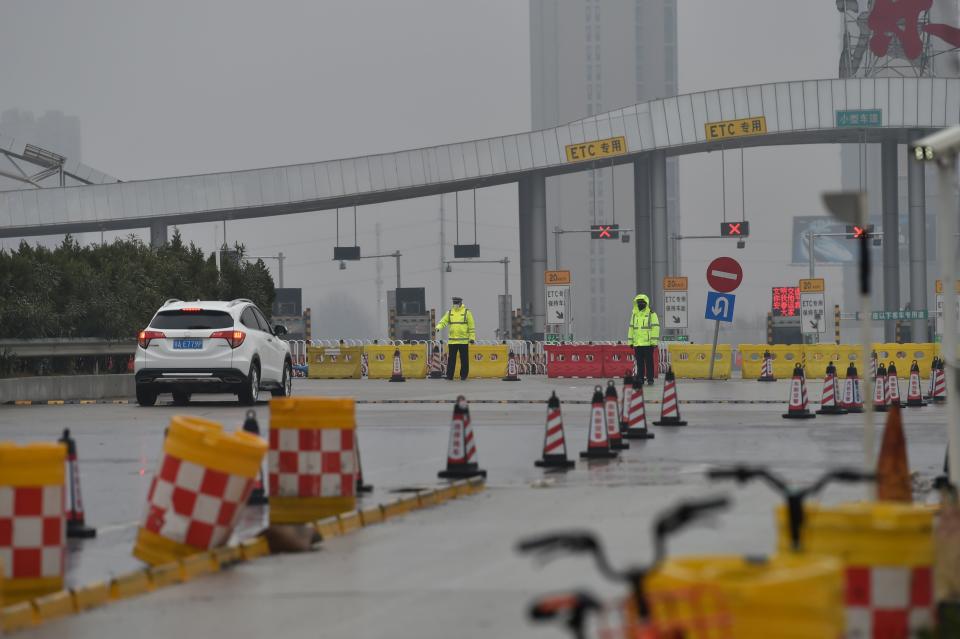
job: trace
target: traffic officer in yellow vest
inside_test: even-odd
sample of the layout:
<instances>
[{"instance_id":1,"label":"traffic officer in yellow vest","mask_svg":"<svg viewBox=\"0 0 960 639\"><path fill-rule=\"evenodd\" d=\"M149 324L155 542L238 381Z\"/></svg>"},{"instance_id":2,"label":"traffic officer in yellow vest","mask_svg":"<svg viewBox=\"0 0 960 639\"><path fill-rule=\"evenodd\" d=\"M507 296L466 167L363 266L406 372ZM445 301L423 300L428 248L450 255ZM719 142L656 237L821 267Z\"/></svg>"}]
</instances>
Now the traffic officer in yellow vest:
<instances>
[{"instance_id":1,"label":"traffic officer in yellow vest","mask_svg":"<svg viewBox=\"0 0 960 639\"><path fill-rule=\"evenodd\" d=\"M652 385L657 374L654 368L654 350L659 343L660 331L660 325L658 315L650 309L648 296L644 294L639 294L635 296L628 332L628 338L630 345L634 347L637 370L636 379L641 385L645 377L648 385Z\"/></svg>"},{"instance_id":2,"label":"traffic officer in yellow vest","mask_svg":"<svg viewBox=\"0 0 960 639\"><path fill-rule=\"evenodd\" d=\"M469 372L469 344L475 343L476 335L474 319L471 311L463 306L461 297L452 297L453 306L441 319L435 328L438 332L449 324L448 341L448 363L446 375L446 380L452 380L454 375L457 355L460 355L460 380L466 380Z\"/></svg>"}]
</instances>

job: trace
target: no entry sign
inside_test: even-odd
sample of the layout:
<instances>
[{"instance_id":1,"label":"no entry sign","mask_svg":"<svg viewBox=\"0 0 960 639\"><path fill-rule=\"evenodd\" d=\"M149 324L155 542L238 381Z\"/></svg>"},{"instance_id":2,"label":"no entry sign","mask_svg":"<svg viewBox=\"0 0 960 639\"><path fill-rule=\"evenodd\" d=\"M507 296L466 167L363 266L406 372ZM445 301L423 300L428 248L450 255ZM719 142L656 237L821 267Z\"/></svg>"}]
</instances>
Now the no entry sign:
<instances>
[{"instance_id":1,"label":"no entry sign","mask_svg":"<svg viewBox=\"0 0 960 639\"><path fill-rule=\"evenodd\" d=\"M706 274L708 285L715 290L722 293L729 293L738 288L742 281L743 277L743 273L741 265L734 259L729 257L720 257L713 260L708 266Z\"/></svg>"}]
</instances>

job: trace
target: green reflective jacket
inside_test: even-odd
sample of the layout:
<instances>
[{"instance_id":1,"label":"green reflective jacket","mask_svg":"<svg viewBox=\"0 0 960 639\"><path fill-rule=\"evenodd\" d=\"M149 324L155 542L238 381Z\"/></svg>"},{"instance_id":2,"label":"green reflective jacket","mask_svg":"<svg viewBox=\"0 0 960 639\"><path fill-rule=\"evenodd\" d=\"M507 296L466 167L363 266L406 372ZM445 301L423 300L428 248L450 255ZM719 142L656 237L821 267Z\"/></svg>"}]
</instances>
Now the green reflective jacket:
<instances>
[{"instance_id":1,"label":"green reflective jacket","mask_svg":"<svg viewBox=\"0 0 960 639\"><path fill-rule=\"evenodd\" d=\"M471 311L462 305L459 309L452 308L441 318L436 327L437 332L449 325L448 342L452 344L464 344L476 339L474 319Z\"/></svg>"},{"instance_id":2,"label":"green reflective jacket","mask_svg":"<svg viewBox=\"0 0 960 639\"><path fill-rule=\"evenodd\" d=\"M628 341L631 346L650 346L659 344L660 328L658 315L650 309L649 298L644 294L638 294L634 300L628 332ZM647 307L641 312L635 304L641 299L647 302Z\"/></svg>"}]
</instances>

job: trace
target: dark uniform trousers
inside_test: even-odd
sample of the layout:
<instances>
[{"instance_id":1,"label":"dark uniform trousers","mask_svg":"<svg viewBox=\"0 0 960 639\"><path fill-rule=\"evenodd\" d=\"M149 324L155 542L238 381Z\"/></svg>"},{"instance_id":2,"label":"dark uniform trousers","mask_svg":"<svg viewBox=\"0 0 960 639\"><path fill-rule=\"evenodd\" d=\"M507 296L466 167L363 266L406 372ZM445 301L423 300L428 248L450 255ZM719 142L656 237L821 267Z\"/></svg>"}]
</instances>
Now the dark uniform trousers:
<instances>
[{"instance_id":1,"label":"dark uniform trousers","mask_svg":"<svg viewBox=\"0 0 960 639\"><path fill-rule=\"evenodd\" d=\"M448 346L448 363L446 375L446 379L451 380L453 379L456 366L456 359L459 354L460 360L460 380L466 380L469 372L469 344L465 343L461 344L454 344L450 343Z\"/></svg>"}]
</instances>

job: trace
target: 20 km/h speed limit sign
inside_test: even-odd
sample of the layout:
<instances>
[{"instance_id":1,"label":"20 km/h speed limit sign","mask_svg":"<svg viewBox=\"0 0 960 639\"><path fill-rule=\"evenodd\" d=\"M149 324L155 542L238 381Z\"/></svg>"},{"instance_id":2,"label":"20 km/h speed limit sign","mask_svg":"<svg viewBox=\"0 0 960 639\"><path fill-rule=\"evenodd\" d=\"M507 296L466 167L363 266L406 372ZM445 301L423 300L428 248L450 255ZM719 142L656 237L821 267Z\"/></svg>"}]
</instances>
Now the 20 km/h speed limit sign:
<instances>
[{"instance_id":1,"label":"20 km/h speed limit sign","mask_svg":"<svg viewBox=\"0 0 960 639\"><path fill-rule=\"evenodd\" d=\"M661 317L662 327L669 329L679 329L688 327L688 277L666 277L663 281L663 303Z\"/></svg>"}]
</instances>

